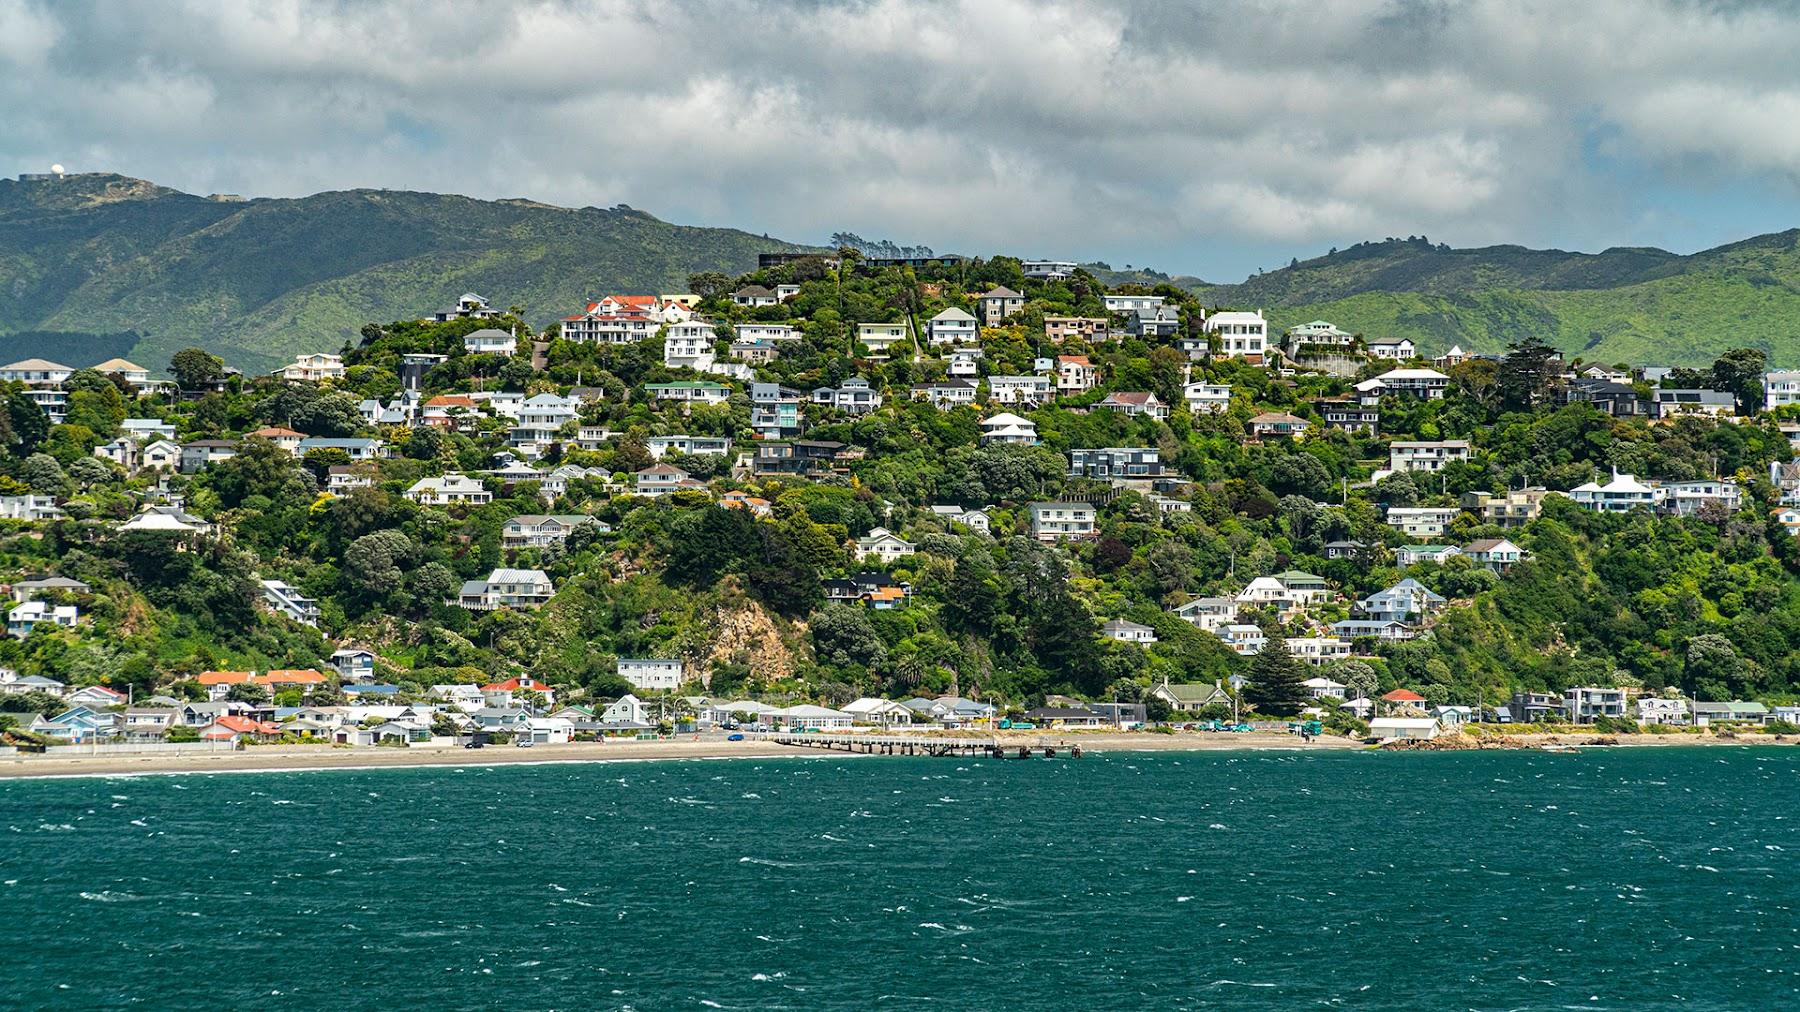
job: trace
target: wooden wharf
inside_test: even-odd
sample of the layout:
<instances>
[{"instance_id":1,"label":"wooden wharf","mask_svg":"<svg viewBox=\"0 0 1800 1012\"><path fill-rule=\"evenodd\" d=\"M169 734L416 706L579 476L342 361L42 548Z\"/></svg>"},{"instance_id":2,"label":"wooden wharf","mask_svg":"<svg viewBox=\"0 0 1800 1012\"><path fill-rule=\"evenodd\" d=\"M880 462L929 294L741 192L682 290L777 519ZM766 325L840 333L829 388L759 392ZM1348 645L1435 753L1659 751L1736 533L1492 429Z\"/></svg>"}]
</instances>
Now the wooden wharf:
<instances>
[{"instance_id":1,"label":"wooden wharf","mask_svg":"<svg viewBox=\"0 0 1800 1012\"><path fill-rule=\"evenodd\" d=\"M773 732L756 735L758 739L792 747L871 755L994 758L1014 757L1024 759L1037 755L1053 759L1061 751L1073 758L1082 758L1083 751L1080 745L1003 743L996 739L919 736L850 735L823 733L789 733Z\"/></svg>"}]
</instances>

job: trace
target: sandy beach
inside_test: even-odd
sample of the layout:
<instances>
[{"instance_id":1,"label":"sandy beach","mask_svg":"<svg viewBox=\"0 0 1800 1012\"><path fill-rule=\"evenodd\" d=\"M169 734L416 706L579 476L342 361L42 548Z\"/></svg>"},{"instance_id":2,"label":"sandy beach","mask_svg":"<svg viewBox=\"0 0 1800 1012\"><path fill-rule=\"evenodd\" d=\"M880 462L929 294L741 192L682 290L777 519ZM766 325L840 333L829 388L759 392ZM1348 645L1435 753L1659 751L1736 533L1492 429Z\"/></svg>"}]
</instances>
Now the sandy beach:
<instances>
[{"instance_id":1,"label":"sandy beach","mask_svg":"<svg viewBox=\"0 0 1800 1012\"><path fill-rule=\"evenodd\" d=\"M652 741L620 740L525 748L497 745L478 750L416 747L404 749L287 745L252 746L241 751L188 755L13 756L0 759L0 778L278 772L405 767L772 758L819 759L876 758L849 753L794 747L763 740L729 741L720 736ZM1007 748L1080 745L1088 752L1266 750L1318 751L1371 748L1358 740L1325 736L1308 743L1286 733L1186 733L1171 734L1072 731L1057 733L1002 733L994 739ZM1472 735L1443 735L1416 750L1532 749L1544 746L1629 747L1796 745L1800 739L1788 736L1746 735L1734 737L1691 734L1598 735L1579 733Z\"/></svg>"},{"instance_id":2,"label":"sandy beach","mask_svg":"<svg viewBox=\"0 0 1800 1012\"><path fill-rule=\"evenodd\" d=\"M705 759L782 758L870 758L843 753L793 747L762 740L728 741L720 737L650 741L623 740L525 748L497 745L478 750L458 748L345 748L297 745L252 746L241 751L190 755L12 756L0 760L0 778L291 771L420 766L489 766L501 764ZM1043 747L1079 743L1085 751L1186 751L1277 748L1301 750L1357 748L1361 743L1329 736L1306 744L1293 735L1274 733L1228 734L1067 733L1063 734L1002 734L997 738L1002 745Z\"/></svg>"}]
</instances>

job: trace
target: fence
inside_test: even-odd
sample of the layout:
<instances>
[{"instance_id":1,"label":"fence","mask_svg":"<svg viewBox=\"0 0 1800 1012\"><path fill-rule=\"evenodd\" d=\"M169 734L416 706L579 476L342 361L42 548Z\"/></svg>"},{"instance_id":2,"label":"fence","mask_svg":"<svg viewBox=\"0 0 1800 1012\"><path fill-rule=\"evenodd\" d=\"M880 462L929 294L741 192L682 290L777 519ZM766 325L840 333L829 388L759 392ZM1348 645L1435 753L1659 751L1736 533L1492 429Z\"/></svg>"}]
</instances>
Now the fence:
<instances>
[{"instance_id":1,"label":"fence","mask_svg":"<svg viewBox=\"0 0 1800 1012\"><path fill-rule=\"evenodd\" d=\"M47 746L43 754L51 756L94 756L152 754L205 754L234 751L235 743L225 741L187 742L103 743L56 745Z\"/></svg>"}]
</instances>

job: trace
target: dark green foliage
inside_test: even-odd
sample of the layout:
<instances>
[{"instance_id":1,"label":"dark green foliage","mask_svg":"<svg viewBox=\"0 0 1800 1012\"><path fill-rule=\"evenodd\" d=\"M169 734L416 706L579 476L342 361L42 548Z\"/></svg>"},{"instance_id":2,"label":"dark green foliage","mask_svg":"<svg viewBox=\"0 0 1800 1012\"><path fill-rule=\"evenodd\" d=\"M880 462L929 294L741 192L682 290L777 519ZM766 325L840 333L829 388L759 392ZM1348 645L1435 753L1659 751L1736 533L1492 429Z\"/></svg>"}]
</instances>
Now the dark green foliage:
<instances>
[{"instance_id":1,"label":"dark green foliage","mask_svg":"<svg viewBox=\"0 0 1800 1012\"><path fill-rule=\"evenodd\" d=\"M1245 699L1261 714L1279 717L1294 716L1305 705L1309 698L1306 688L1302 683L1307 676L1304 665L1293 657L1280 636L1270 636L1266 645L1252 659L1246 674L1249 681L1244 690Z\"/></svg>"}]
</instances>

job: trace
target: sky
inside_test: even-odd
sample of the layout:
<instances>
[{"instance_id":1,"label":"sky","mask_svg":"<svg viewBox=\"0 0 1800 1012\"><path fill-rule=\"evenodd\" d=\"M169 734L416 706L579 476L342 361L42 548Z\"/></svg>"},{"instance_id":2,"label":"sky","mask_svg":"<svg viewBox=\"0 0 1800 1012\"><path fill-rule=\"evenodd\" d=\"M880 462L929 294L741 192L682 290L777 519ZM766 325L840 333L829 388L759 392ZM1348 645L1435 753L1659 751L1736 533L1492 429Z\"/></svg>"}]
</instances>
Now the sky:
<instances>
[{"instance_id":1,"label":"sky","mask_svg":"<svg viewBox=\"0 0 1800 1012\"><path fill-rule=\"evenodd\" d=\"M953 252L1130 264L1226 282L1363 240L1418 235L1459 247L1503 243L1582 250L1654 245L1684 253L1800 223L1800 4L1583 0L1335 0L1331 3L1018 0L710 0L704 3L609 0L434 4L428 0L0 2L0 172L115 171L193 192L287 197L357 187L427 190L578 206L628 204L674 222L734 227L813 244L840 230Z\"/></svg>"}]
</instances>

